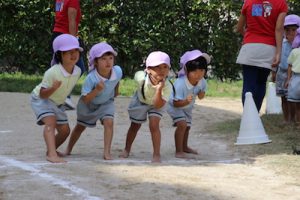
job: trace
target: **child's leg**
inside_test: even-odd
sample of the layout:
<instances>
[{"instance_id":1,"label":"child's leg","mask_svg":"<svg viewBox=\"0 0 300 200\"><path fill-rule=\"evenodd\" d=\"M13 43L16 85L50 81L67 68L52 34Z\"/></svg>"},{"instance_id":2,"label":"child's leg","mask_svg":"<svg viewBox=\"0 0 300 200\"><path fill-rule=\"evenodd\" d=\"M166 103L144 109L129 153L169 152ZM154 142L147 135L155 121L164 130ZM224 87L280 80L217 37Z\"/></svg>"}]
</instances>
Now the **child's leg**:
<instances>
[{"instance_id":1,"label":"child's leg","mask_svg":"<svg viewBox=\"0 0 300 200\"><path fill-rule=\"evenodd\" d=\"M45 124L43 134L44 132L44 137L46 144L47 148L47 152L46 159L51 162L56 163L60 163L65 162L64 160L57 155L56 149L55 136L56 118L55 116L48 116L42 119L42 120L44 123Z\"/></svg>"},{"instance_id":2,"label":"child's leg","mask_svg":"<svg viewBox=\"0 0 300 200\"><path fill-rule=\"evenodd\" d=\"M175 144L176 150L175 157L180 158L186 158L183 148L183 145L185 133L187 128L187 124L185 120L176 122L176 128L174 138L175 136Z\"/></svg>"},{"instance_id":3,"label":"child's leg","mask_svg":"<svg viewBox=\"0 0 300 200\"><path fill-rule=\"evenodd\" d=\"M118 157L127 158L128 158L130 153L132 144L137 134L137 133L141 126L142 125L137 123L131 122L131 124L128 130L126 140L126 145L124 150L120 156Z\"/></svg>"},{"instance_id":4,"label":"child's leg","mask_svg":"<svg viewBox=\"0 0 300 200\"><path fill-rule=\"evenodd\" d=\"M187 128L184 135L183 150L183 151L187 153L198 154L198 153L197 151L193 149L188 146L188 140L190 127L187 127Z\"/></svg>"},{"instance_id":5,"label":"child's leg","mask_svg":"<svg viewBox=\"0 0 300 200\"><path fill-rule=\"evenodd\" d=\"M149 118L149 126L151 134L153 146L153 157L152 162L161 162L160 155L160 150L161 138L161 134L159 126L160 118L158 117L152 116L150 117Z\"/></svg>"},{"instance_id":6,"label":"child's leg","mask_svg":"<svg viewBox=\"0 0 300 200\"><path fill-rule=\"evenodd\" d=\"M79 124L76 124L75 128L72 131L71 135L67 148L65 152L65 155L70 155L74 146L81 135L81 134L85 129L86 127Z\"/></svg>"},{"instance_id":7,"label":"child's leg","mask_svg":"<svg viewBox=\"0 0 300 200\"><path fill-rule=\"evenodd\" d=\"M111 146L113 135L113 119L108 118L103 120L104 132L104 151L103 158L106 160L112 160L112 157L110 152L111 148Z\"/></svg>"},{"instance_id":8,"label":"child's leg","mask_svg":"<svg viewBox=\"0 0 300 200\"><path fill-rule=\"evenodd\" d=\"M69 124L63 124L61 125L57 125L56 128L58 132L55 137L56 143L56 149L62 144L63 144L69 135L70 133L70 129Z\"/></svg>"},{"instance_id":9,"label":"child's leg","mask_svg":"<svg viewBox=\"0 0 300 200\"><path fill-rule=\"evenodd\" d=\"M286 97L284 96L281 97L282 105L282 109L285 123L286 122L290 122L291 118L290 120L290 115L288 107L288 103Z\"/></svg>"},{"instance_id":10,"label":"child's leg","mask_svg":"<svg viewBox=\"0 0 300 200\"><path fill-rule=\"evenodd\" d=\"M290 102L289 100L288 105L290 112L291 120L292 122L296 122L297 121L296 110L296 103L294 102Z\"/></svg>"},{"instance_id":11,"label":"child's leg","mask_svg":"<svg viewBox=\"0 0 300 200\"><path fill-rule=\"evenodd\" d=\"M299 129L300 127L300 102L296 102L298 103L295 103L296 111L296 116L295 114L296 120L296 122Z\"/></svg>"}]
</instances>

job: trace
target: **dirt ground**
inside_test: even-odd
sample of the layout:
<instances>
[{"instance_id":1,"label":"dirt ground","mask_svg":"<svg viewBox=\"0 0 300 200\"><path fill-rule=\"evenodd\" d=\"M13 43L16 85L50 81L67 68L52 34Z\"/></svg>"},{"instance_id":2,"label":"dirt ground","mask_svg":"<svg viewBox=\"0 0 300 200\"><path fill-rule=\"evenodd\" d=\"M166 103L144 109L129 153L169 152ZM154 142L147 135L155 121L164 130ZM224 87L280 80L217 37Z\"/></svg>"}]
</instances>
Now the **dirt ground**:
<instances>
[{"instance_id":1,"label":"dirt ground","mask_svg":"<svg viewBox=\"0 0 300 200\"><path fill-rule=\"evenodd\" d=\"M221 135L210 133L208 127L219 121L241 118L242 108L240 99L223 99L207 98L197 103L193 115L193 124L190 136L190 144L201 153L191 159L175 159L174 154L174 131L169 116L165 115L161 123L162 137L161 153L162 157L162 164L151 164L152 146L148 124L143 125L133 145L131 156L127 159L117 158L124 147L126 132L130 123L126 109L129 103L130 98L120 97L116 99L115 131L112 145L113 161L102 161L103 143L103 129L99 123L96 128L87 129L74 148L73 155L66 158L67 164L51 164L45 160L45 145L42 133L43 127L36 125L34 115L29 104L29 94L13 93L0 93L0 104L1 108L0 125L0 200L31 200L35 199L42 200L82 200L119 199L130 200L134 199L185 200L255 200L259 199L276 200L295 200L300 199L300 185L296 182L300 178L285 175L269 168L254 159L249 159L245 150L241 151L242 147L238 147ZM76 111L68 111L71 129L76 124ZM59 150L64 151L66 143ZM73 97L74 102L79 97Z\"/></svg>"}]
</instances>

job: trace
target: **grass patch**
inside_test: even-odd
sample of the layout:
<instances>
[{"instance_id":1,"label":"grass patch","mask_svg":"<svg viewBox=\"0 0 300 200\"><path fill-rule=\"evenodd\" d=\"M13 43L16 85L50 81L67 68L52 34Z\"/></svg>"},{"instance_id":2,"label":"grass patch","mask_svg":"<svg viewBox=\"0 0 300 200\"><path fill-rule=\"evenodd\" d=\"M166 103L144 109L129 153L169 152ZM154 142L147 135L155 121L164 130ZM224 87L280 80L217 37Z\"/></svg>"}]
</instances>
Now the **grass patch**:
<instances>
[{"instance_id":1,"label":"grass patch","mask_svg":"<svg viewBox=\"0 0 300 200\"><path fill-rule=\"evenodd\" d=\"M4 73L0 74L0 92L13 92L30 93L34 88L37 85L41 82L43 76L37 75L28 75L19 72L15 73ZM240 97L242 85L242 81L230 82L221 82L217 80L212 79L208 81L208 89L205 96L214 97ZM135 81L129 78L123 78L120 83L120 87L119 91L122 96L132 96L136 89L136 85ZM82 85L86 77L85 73L80 79L76 85L72 93L76 95L80 95Z\"/></svg>"},{"instance_id":2,"label":"grass patch","mask_svg":"<svg viewBox=\"0 0 300 200\"><path fill-rule=\"evenodd\" d=\"M292 146L300 147L300 136L299 129L296 129L293 124L289 125L283 125L282 122L283 116L280 114L270 114L261 116L262 121L266 132L272 142L267 144L247 145L243 145L233 146L240 155L244 155L245 159L249 158L264 165L278 173L297 177L296 180L300 182L300 155L292 155L293 151ZM217 123L209 127L209 131L220 134L225 137L227 141L228 141L233 145L237 138L240 126L240 119L236 119L223 122Z\"/></svg>"}]
</instances>

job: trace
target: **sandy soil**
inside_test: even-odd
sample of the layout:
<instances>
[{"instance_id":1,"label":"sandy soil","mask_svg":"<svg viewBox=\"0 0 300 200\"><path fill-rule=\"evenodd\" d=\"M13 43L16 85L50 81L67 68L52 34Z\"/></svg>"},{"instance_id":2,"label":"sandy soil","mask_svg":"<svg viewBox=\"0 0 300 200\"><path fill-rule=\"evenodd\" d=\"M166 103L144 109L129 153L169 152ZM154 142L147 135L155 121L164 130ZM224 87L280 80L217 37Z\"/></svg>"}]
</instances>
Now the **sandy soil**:
<instances>
[{"instance_id":1,"label":"sandy soil","mask_svg":"<svg viewBox=\"0 0 300 200\"><path fill-rule=\"evenodd\" d=\"M126 159L119 159L118 156L124 147L126 132L130 123L126 110L130 99L122 97L116 98L115 132L112 146L114 161L102 161L103 141L103 129L99 123L96 128L87 129L76 145L71 156L66 158L67 164L51 164L45 161L45 146L42 134L42 127L36 125L34 116L29 103L29 94L11 93L0 93L0 102L1 107L0 124L0 199L9 200L21 199L25 200L40 199L44 200L63 199L69 200L94 199L124 199L195 200L236 199L255 200L259 199L282 200L293 200L300 199L300 185L296 183L294 178L277 173L253 160L247 159L247 153L234 146L234 141L228 141L223 135L210 133L208 127L217 122L241 117L242 109L240 100L206 98L205 100L198 102L194 112L193 124L190 136L190 144L199 151L200 155L188 160L174 158L174 131L169 116L165 115L161 123L162 137L161 153L163 162L159 164L151 164L152 147L148 124L144 124L135 141L130 158ZM68 111L70 126L74 127L76 120L76 111ZM65 143L60 149L64 151ZM74 97L75 101L79 97Z\"/></svg>"}]
</instances>

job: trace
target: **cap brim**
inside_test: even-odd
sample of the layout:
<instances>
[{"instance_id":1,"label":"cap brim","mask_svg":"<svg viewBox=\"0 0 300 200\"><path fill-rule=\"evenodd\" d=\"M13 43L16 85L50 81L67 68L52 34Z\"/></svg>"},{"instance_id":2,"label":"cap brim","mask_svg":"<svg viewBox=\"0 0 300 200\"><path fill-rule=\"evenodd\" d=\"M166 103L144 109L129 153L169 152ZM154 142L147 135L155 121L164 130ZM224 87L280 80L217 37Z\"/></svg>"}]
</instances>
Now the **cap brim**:
<instances>
[{"instance_id":1,"label":"cap brim","mask_svg":"<svg viewBox=\"0 0 300 200\"><path fill-rule=\"evenodd\" d=\"M108 51L101 52L101 54L95 57L97 57L98 58L109 52L113 54L115 56L117 56L117 52L116 51L112 51L108 50Z\"/></svg>"},{"instance_id":2,"label":"cap brim","mask_svg":"<svg viewBox=\"0 0 300 200\"><path fill-rule=\"evenodd\" d=\"M159 65L164 64L168 65L170 68L170 63L166 63L166 61L163 61L157 60L153 62L152 61L150 66L148 63L147 67L155 67Z\"/></svg>"}]
</instances>

